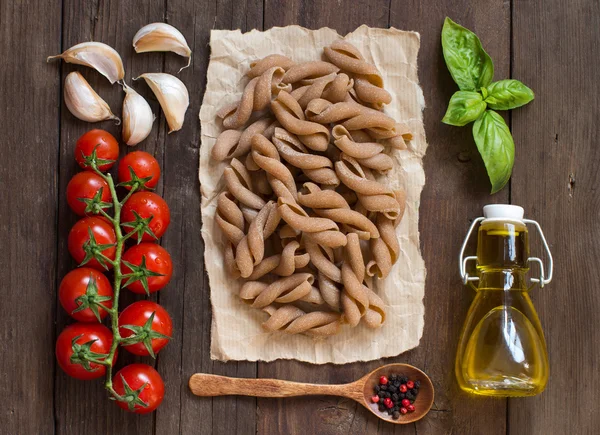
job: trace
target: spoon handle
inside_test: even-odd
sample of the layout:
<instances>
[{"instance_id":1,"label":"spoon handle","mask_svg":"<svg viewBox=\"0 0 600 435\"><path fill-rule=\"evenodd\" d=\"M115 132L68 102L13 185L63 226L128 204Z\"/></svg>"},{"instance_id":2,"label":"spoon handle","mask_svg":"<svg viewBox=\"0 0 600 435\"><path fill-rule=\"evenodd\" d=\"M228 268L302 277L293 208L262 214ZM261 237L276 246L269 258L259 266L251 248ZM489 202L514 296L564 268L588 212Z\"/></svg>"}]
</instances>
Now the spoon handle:
<instances>
[{"instance_id":1,"label":"spoon handle","mask_svg":"<svg viewBox=\"0 0 600 435\"><path fill-rule=\"evenodd\" d=\"M362 393L359 386L354 383L333 385L312 384L273 379L263 379L235 378L209 374L198 373L191 376L189 386L193 394L200 396L207 396L240 395L258 397L286 397L310 395L329 395L342 396L358 400L362 400Z\"/></svg>"}]
</instances>

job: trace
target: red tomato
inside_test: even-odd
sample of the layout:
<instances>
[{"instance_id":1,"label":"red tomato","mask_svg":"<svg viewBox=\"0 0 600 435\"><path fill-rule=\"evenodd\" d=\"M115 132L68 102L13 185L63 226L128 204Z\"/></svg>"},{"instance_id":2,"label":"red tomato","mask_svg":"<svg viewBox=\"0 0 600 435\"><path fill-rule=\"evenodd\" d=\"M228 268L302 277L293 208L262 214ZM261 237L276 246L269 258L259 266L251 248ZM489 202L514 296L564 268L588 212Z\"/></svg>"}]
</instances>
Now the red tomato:
<instances>
[{"instance_id":1,"label":"red tomato","mask_svg":"<svg viewBox=\"0 0 600 435\"><path fill-rule=\"evenodd\" d=\"M111 196L108 184L96 173L85 171L76 174L69 182L67 188L67 200L68 204L75 214L82 216L85 214L86 203L80 200L80 198L92 199L101 188L102 190L101 200L104 202L108 202L111 200Z\"/></svg>"},{"instance_id":2,"label":"red tomato","mask_svg":"<svg viewBox=\"0 0 600 435\"><path fill-rule=\"evenodd\" d=\"M116 244L116 236L112 225L104 217L85 217L77 222L70 231L68 238L68 250L75 261L81 264L87 256L84 247L90 239L88 230L90 229L97 245L103 245ZM114 260L116 251L116 246L108 247L101 251L96 249L109 259ZM94 258L92 258L84 265L100 270L107 270ZM111 264L105 263L108 269L112 268Z\"/></svg>"},{"instance_id":3,"label":"red tomato","mask_svg":"<svg viewBox=\"0 0 600 435\"><path fill-rule=\"evenodd\" d=\"M112 305L113 290L109 281L103 274L92 268L86 267L82 267L70 271L63 279L59 288L59 299L62 306L69 315L80 322L98 322L95 312L102 320L108 313L100 305L110 309Z\"/></svg>"},{"instance_id":4,"label":"red tomato","mask_svg":"<svg viewBox=\"0 0 600 435\"><path fill-rule=\"evenodd\" d=\"M133 170L137 177L143 179L151 176L150 180L146 181L144 186L139 186L151 189L157 185L161 173L159 165L156 159L149 153L142 151L134 151L123 157L119 163L118 172L118 178L121 183L131 181L132 179L130 169ZM131 186L125 186L126 190L131 190Z\"/></svg>"},{"instance_id":5,"label":"red tomato","mask_svg":"<svg viewBox=\"0 0 600 435\"><path fill-rule=\"evenodd\" d=\"M131 283L126 287L134 293L141 294L146 294L142 281L146 280L149 292L152 293L164 288L170 280L172 275L172 261L168 252L158 244L150 243L140 243L139 245L135 245L128 249L122 256L123 263L122 266L122 274L129 274L133 272L124 262L131 263L136 268L142 264L144 258L146 268L151 272L161 274L161 276L149 276L140 271L136 271L142 279ZM124 282L127 283L127 278Z\"/></svg>"},{"instance_id":6,"label":"red tomato","mask_svg":"<svg viewBox=\"0 0 600 435\"><path fill-rule=\"evenodd\" d=\"M171 337L172 335L172 321L167 311L161 306L151 301L144 300L136 302L126 307L120 315L118 320L120 336L126 338L135 334L144 340L137 343L123 346L123 348L136 355L145 356L151 355L154 356L169 342L169 338L162 338L161 335ZM154 315L151 324L147 324L153 313ZM131 329L122 326L129 325L135 329L135 332ZM153 350L149 352L148 348Z\"/></svg>"},{"instance_id":7,"label":"red tomato","mask_svg":"<svg viewBox=\"0 0 600 435\"><path fill-rule=\"evenodd\" d=\"M121 212L121 223L135 222L136 218L134 212L138 214L143 219L152 217L149 223L149 228L157 238L162 237L170 223L170 211L166 202L157 194L150 192L138 192L133 194L130 198L124 205ZM157 240L153 237L145 232L141 240L148 242ZM125 226L126 232L131 230L131 226ZM139 236L136 234L132 237L137 240Z\"/></svg>"},{"instance_id":8,"label":"red tomato","mask_svg":"<svg viewBox=\"0 0 600 435\"><path fill-rule=\"evenodd\" d=\"M111 331L105 326L101 324L76 323L66 327L59 336L56 343L56 355L59 366L70 376L82 380L89 380L101 377L105 374L106 368L99 364L87 362L82 359L81 355L86 353L85 344L93 340L93 342L87 351L98 354L109 354L113 338ZM77 337L75 346L78 348L78 354L74 354L73 347L73 340ZM91 355L97 359L102 359L102 357ZM84 367L86 363L89 370ZM116 353L113 362L116 361Z\"/></svg>"},{"instance_id":9,"label":"red tomato","mask_svg":"<svg viewBox=\"0 0 600 435\"><path fill-rule=\"evenodd\" d=\"M96 148L96 158L106 160L113 160L113 162L99 165L98 169L103 172L109 169L113 166L119 155L119 146L117 140L109 133L103 130L97 129L93 129L82 135L77 141L75 149L75 158L81 168L91 171L92 169L84 164L84 156L90 156Z\"/></svg>"},{"instance_id":10,"label":"red tomato","mask_svg":"<svg viewBox=\"0 0 600 435\"><path fill-rule=\"evenodd\" d=\"M116 404L123 409L139 414L145 414L154 411L161 403L164 397L164 384L162 379L158 372L151 366L144 364L130 364L121 369L113 378L113 388L120 396L124 396L127 401L121 401L117 400ZM130 393L126 393L124 382L128 385Z\"/></svg>"}]
</instances>

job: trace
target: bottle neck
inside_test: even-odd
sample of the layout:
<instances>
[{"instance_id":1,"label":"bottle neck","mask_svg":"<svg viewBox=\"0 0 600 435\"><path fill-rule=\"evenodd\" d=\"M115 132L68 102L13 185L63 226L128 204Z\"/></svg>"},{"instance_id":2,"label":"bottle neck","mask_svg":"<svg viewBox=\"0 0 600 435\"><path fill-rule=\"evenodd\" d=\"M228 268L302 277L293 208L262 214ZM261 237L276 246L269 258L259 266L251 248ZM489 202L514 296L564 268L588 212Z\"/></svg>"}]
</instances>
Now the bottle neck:
<instances>
[{"instance_id":1,"label":"bottle neck","mask_svg":"<svg viewBox=\"0 0 600 435\"><path fill-rule=\"evenodd\" d=\"M506 270L499 270L481 271L478 290L492 290L515 291L528 291L525 271L518 269L508 269Z\"/></svg>"},{"instance_id":2,"label":"bottle neck","mask_svg":"<svg viewBox=\"0 0 600 435\"><path fill-rule=\"evenodd\" d=\"M479 229L478 236L477 267L480 277L479 290L510 290L527 291L527 286L525 275L528 270L529 245L527 229L523 223L517 222L492 220L483 222Z\"/></svg>"}]
</instances>

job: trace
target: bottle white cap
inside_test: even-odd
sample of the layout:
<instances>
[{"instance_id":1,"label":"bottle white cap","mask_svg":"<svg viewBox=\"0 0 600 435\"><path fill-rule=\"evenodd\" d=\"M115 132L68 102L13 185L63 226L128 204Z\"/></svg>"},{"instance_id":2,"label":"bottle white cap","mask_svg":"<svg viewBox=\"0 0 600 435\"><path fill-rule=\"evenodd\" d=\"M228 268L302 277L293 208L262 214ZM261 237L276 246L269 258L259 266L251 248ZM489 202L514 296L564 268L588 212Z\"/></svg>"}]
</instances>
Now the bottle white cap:
<instances>
[{"instance_id":1,"label":"bottle white cap","mask_svg":"<svg viewBox=\"0 0 600 435\"><path fill-rule=\"evenodd\" d=\"M524 214L524 209L521 207L516 205L502 204L491 204L483 207L483 213L485 219L504 219L522 221Z\"/></svg>"}]
</instances>

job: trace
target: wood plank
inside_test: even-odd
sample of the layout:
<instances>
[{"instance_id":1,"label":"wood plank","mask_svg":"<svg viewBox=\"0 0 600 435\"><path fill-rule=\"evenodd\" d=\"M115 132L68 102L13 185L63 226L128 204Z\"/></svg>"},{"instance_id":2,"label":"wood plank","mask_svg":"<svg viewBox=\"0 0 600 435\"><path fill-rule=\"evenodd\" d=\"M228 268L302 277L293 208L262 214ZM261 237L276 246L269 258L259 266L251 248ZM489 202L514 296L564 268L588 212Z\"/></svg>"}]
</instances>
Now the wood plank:
<instances>
[{"instance_id":1,"label":"wood plank","mask_svg":"<svg viewBox=\"0 0 600 435\"><path fill-rule=\"evenodd\" d=\"M422 195L420 211L420 229L423 253L428 271L426 285L424 334L419 347L408 354L399 356L397 360L412 363L429 373L436 388L435 411L416 425L415 430L422 434L458 433L463 434L505 434L506 401L471 397L460 391L454 375L454 360L461 327L474 296L473 292L463 286L458 275L456 259L471 219L482 214L482 206L488 203L508 202L509 187L494 196L489 195L490 186L484 166L473 141L471 126L460 128L444 125L441 121L451 95L458 90L446 68L442 52L440 36L444 18L448 16L478 34L484 47L494 61L496 78L508 78L510 59L510 6L507 2L481 1L471 7L458 7L454 1L422 2L392 0L390 25L403 29L418 31L421 35L421 47L419 55L419 76L427 107L424 113L425 129L429 146L425 160L426 184Z\"/></svg>"},{"instance_id":2,"label":"wood plank","mask_svg":"<svg viewBox=\"0 0 600 435\"><path fill-rule=\"evenodd\" d=\"M512 185L512 202L524 206L528 217L539 221L552 250L556 270L553 282L542 290L536 287L532 292L532 298L541 320L546 337L550 362L550 377L547 390L536 398L509 401L509 433L514 434L537 434L560 433L583 434L599 433L600 417L596 405L600 383L597 366L600 344L597 332L600 328L600 295L597 290L600 274L598 267L600 228L598 221L600 206L598 193L600 153L597 139L600 135L598 97L600 87L596 79L600 65L600 3L592 0L576 0L570 2L538 1L513 2L513 77L523 81L535 91L536 99L527 106L512 112L512 128L517 152ZM532 254L542 256L542 247L537 237L532 240Z\"/></svg>"},{"instance_id":3,"label":"wood plank","mask_svg":"<svg viewBox=\"0 0 600 435\"><path fill-rule=\"evenodd\" d=\"M53 368L55 364L54 353L54 298L56 274L56 203L57 181L54 173L58 163L58 98L60 86L60 72L45 63L46 56L60 49L60 25L61 1L40 2L0 2L0 54L5 61L2 68L0 117L3 123L3 136L1 142L3 161L0 167L0 244L2 248L0 253L3 313L0 319L0 371L3 375L0 381L0 413L3 433L52 433L54 429Z\"/></svg>"},{"instance_id":4,"label":"wood plank","mask_svg":"<svg viewBox=\"0 0 600 435\"><path fill-rule=\"evenodd\" d=\"M123 58L126 82L131 85L131 79L144 72L157 72L162 70L165 56L161 53L135 55L132 45L133 36L138 29L149 22L162 20L164 12L164 2L145 0L134 4L118 1L81 3L73 0L65 0L63 8L63 50L77 43L91 40L105 42L117 50ZM109 401L101 381L83 382L69 378L58 368L56 375L56 411L57 419L56 432L69 434L113 432L150 433L153 429L153 418L124 412ZM116 138L120 139L121 127L109 122L89 124L77 120L62 103L61 120L61 137L58 202L59 206L58 275L59 280L76 265L70 258L66 245L68 232L77 219L66 204L65 191L68 181L79 169L73 159L73 152L76 141L80 135L93 128L102 128L112 133ZM62 68L63 76L74 70L80 71L98 93L107 101L114 113L120 115L123 96L122 88L117 85L111 86L107 80L93 70L78 66L63 64ZM165 130L164 120L155 123L148 139L138 148L153 153L162 164L162 159ZM154 113L160 114L159 105L146 85L140 82L132 86L149 101ZM117 369L131 362L154 364L151 358L139 358L122 351L119 355ZM72 322L59 305L57 311L57 334L63 329L64 325ZM124 290L120 302L122 307L137 299L144 299ZM162 192L163 185L162 179L157 189L158 194ZM121 147L122 156L128 150Z\"/></svg>"},{"instance_id":5,"label":"wood plank","mask_svg":"<svg viewBox=\"0 0 600 435\"><path fill-rule=\"evenodd\" d=\"M377 418L350 400L332 397L317 397L319 398L258 399L259 416L258 427L259 433L283 433L294 434L299 433L332 434L373 432L378 426ZM355 2L348 0L337 1L335 5L329 2L312 2L308 1L288 2L268 0L265 3L265 28L295 24L314 29L326 26L333 28L342 34L348 33L362 24L378 27L387 27L389 16L389 1L379 0L367 2ZM352 381L379 365L379 362L362 363L339 366L317 366L295 361L279 361L268 364L259 364L259 377L272 377L297 381L320 383L342 383Z\"/></svg>"},{"instance_id":6,"label":"wood plank","mask_svg":"<svg viewBox=\"0 0 600 435\"><path fill-rule=\"evenodd\" d=\"M179 74L190 92L190 103L183 130L166 137L164 163L164 195L171 208L173 227L164 235L162 243L169 251L177 268L168 290L160 293L160 302L171 314L175 322L175 337L158 359L158 368L168 386L165 401L156 414L156 433L163 433L254 434L256 430L256 399L241 397L224 397L212 399L202 399L190 394L187 384L190 375L199 371L245 377L256 377L256 364L247 362L222 364L210 361L210 332L211 318L209 285L204 269L204 246L200 235L201 221L199 214L200 198L198 176L200 129L198 115L204 91L210 49L208 43L211 28L226 28L248 30L262 27L262 2L257 0L244 1L192 2L184 0L168 0L165 20L182 31L193 51L193 65ZM175 74L182 64L177 56L166 56L164 71Z\"/></svg>"}]
</instances>

